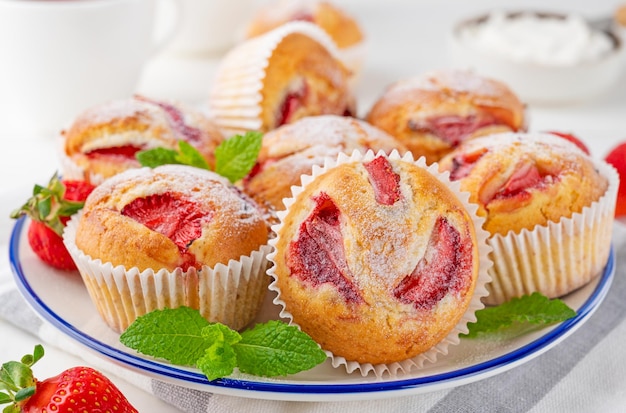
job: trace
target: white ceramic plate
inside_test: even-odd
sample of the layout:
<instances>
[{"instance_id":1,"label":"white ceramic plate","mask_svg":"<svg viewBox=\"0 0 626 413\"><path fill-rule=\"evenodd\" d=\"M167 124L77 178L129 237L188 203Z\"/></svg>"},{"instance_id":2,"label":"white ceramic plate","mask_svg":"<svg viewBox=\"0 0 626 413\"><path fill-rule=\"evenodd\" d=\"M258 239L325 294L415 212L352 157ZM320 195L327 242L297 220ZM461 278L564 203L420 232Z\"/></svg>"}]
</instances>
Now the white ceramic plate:
<instances>
[{"instance_id":1,"label":"white ceramic plate","mask_svg":"<svg viewBox=\"0 0 626 413\"><path fill-rule=\"evenodd\" d=\"M612 251L603 273L589 284L564 298L565 302L577 311L577 316L560 324L510 340L478 340L462 339L459 345L450 347L450 352L433 363L426 363L423 368L399 377L378 379L373 376L362 377L359 373L348 374L342 369L335 369L327 362L308 371L282 378L267 378L238 374L231 377L210 382L198 370L176 366L141 355L121 344L118 335L102 321L92 303L78 273L67 273L51 269L40 262L32 252L24 235L27 222L23 217L16 224L12 233L9 251L16 282L22 294L37 313L63 333L104 357L128 368L157 379L200 390L251 398L304 401L354 400L375 399L422 393L458 386L490 377L520 365L552 348L571 334L589 318L605 297L614 275L614 256ZM279 310L268 300L259 317L259 321L275 318Z\"/></svg>"}]
</instances>

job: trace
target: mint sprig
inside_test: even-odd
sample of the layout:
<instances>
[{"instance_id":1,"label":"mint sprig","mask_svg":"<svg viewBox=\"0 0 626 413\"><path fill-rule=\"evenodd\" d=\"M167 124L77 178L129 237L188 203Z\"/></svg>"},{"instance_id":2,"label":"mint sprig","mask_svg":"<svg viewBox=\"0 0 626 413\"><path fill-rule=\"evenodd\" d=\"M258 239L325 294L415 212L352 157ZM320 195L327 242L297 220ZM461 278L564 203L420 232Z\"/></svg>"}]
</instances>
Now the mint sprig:
<instances>
[{"instance_id":1,"label":"mint sprig","mask_svg":"<svg viewBox=\"0 0 626 413\"><path fill-rule=\"evenodd\" d=\"M240 333L220 323L211 323L204 319L197 310L185 306L173 309L156 310L137 318L120 337L121 343L141 353L167 360L175 364L198 367L211 381L232 374L235 368L242 372L266 377L281 376L292 374L312 368L326 359L326 354L309 336L297 328L275 320L257 325L253 328Z\"/></svg>"},{"instance_id":2,"label":"mint sprig","mask_svg":"<svg viewBox=\"0 0 626 413\"><path fill-rule=\"evenodd\" d=\"M469 333L463 337L474 338L494 335L504 338L513 338L571 318L576 316L576 312L560 299L550 299L536 292L532 294L513 299L498 306L481 309L476 312L477 322L468 324Z\"/></svg>"},{"instance_id":3,"label":"mint sprig","mask_svg":"<svg viewBox=\"0 0 626 413\"><path fill-rule=\"evenodd\" d=\"M263 134L259 132L247 132L243 135L235 135L221 142L215 150L215 172L225 177L234 183L246 176L254 166L261 148ZM170 164L182 164L210 170L210 166L197 149L187 142L180 140L178 144L178 150L160 147L138 152L136 158L142 166L154 168L161 165Z\"/></svg>"},{"instance_id":4,"label":"mint sprig","mask_svg":"<svg viewBox=\"0 0 626 413\"><path fill-rule=\"evenodd\" d=\"M262 134L259 132L248 132L244 135L236 135L223 141L215 150L216 165L215 172L227 178L233 183L246 176L255 164L261 148L262 140Z\"/></svg>"},{"instance_id":5,"label":"mint sprig","mask_svg":"<svg viewBox=\"0 0 626 413\"><path fill-rule=\"evenodd\" d=\"M187 142L182 140L178 141L178 150L159 147L148 150L137 152L136 157L141 165L153 168L165 164L180 164L192 166L204 169L209 169L209 166L207 162L197 149Z\"/></svg>"}]
</instances>

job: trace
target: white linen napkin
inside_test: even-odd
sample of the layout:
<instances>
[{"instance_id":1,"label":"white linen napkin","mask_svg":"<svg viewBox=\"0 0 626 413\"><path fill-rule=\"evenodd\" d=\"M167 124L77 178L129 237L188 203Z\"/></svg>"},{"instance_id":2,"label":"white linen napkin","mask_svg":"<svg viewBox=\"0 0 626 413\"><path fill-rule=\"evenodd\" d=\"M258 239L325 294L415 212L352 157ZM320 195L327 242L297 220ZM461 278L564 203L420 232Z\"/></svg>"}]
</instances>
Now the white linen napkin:
<instances>
[{"instance_id":1,"label":"white linen napkin","mask_svg":"<svg viewBox=\"0 0 626 413\"><path fill-rule=\"evenodd\" d=\"M342 413L383 412L423 412L427 413L452 412L588 412L592 411L622 412L626 403L626 335L626 226L616 223L614 229L614 245L616 257L616 275L606 298L592 317L566 340L544 354L520 366L490 378L454 388L424 394L376 400L340 402L297 402L265 400L229 396L191 389L149 378L119 366L96 355L43 321L31 310L14 285L5 252L0 260L0 317L35 335L48 345L52 345L81 357L107 374L116 375L185 412L211 413L236 411L273 412L337 412ZM6 246L0 246L6 252Z\"/></svg>"}]
</instances>

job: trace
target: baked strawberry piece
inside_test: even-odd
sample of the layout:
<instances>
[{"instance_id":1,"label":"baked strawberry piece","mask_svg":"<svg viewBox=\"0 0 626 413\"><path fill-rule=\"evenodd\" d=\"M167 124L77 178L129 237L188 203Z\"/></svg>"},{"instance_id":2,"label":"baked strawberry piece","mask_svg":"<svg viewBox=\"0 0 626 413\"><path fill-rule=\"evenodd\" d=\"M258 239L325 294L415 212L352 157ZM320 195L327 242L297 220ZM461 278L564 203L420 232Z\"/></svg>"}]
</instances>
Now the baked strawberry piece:
<instances>
[{"instance_id":1,"label":"baked strawberry piece","mask_svg":"<svg viewBox=\"0 0 626 413\"><path fill-rule=\"evenodd\" d=\"M140 166L136 158L137 152L160 147L177 150L179 140L187 142L197 149L211 167L214 167L214 151L224 137L214 124L202 113L182 103L158 100L139 95L130 98L112 101L91 107L78 115L67 130L63 131L64 149L62 160L65 175L99 183L104 179L130 168L136 168Z\"/></svg>"},{"instance_id":2,"label":"baked strawberry piece","mask_svg":"<svg viewBox=\"0 0 626 413\"><path fill-rule=\"evenodd\" d=\"M64 241L77 265L93 301L107 323L117 331L123 331L138 316L157 308L187 306L198 309L209 321L218 321L237 329L246 325L257 313L267 285L265 252L270 229L263 209L227 180L214 172L184 165L165 165L152 169L148 168L130 169L108 179L96 188L88 198L81 214L70 222L64 234Z\"/></svg>"},{"instance_id":3,"label":"baked strawberry piece","mask_svg":"<svg viewBox=\"0 0 626 413\"><path fill-rule=\"evenodd\" d=\"M11 217L15 219L27 215L30 219L27 232L27 239L32 250L43 262L55 268L68 271L76 270L76 265L63 243L62 234L65 226L70 216L78 212L83 206L85 200L94 188L94 186L84 181L70 180L61 180L56 173L51 179L46 187L35 185L33 192L33 196L19 209L12 212Z\"/></svg>"},{"instance_id":4,"label":"baked strawberry piece","mask_svg":"<svg viewBox=\"0 0 626 413\"><path fill-rule=\"evenodd\" d=\"M467 211L466 206L448 186L437 177L411 161L379 155L364 159L353 154L354 161L345 161L319 172L291 199L277 229L275 264L270 273L276 278L272 288L277 290L286 312L298 326L334 356L363 364L385 364L405 361L429 351L454 331L472 302L479 275L479 244L474 220Z\"/></svg>"},{"instance_id":5,"label":"baked strawberry piece","mask_svg":"<svg viewBox=\"0 0 626 413\"><path fill-rule=\"evenodd\" d=\"M437 161L464 141L479 136L500 132L524 130L526 125L525 106L506 84L468 71L452 70L443 70L425 73L419 76L398 81L387 88L371 107L365 119L373 125L387 132L405 144L415 157L425 156L428 164Z\"/></svg>"}]
</instances>

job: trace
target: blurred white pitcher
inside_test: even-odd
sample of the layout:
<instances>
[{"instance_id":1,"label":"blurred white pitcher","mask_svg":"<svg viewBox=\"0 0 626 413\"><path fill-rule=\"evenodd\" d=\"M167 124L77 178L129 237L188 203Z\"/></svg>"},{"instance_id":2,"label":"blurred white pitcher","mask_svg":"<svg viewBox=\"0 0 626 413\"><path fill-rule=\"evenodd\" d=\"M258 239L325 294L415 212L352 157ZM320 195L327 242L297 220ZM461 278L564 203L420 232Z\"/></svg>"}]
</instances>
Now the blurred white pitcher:
<instances>
[{"instance_id":1,"label":"blurred white pitcher","mask_svg":"<svg viewBox=\"0 0 626 413\"><path fill-rule=\"evenodd\" d=\"M78 113L90 106L107 100L129 96L134 92L145 63L167 36L157 40L155 26L156 2L152 0L0 0L0 134L58 133Z\"/></svg>"},{"instance_id":2,"label":"blurred white pitcher","mask_svg":"<svg viewBox=\"0 0 626 413\"><path fill-rule=\"evenodd\" d=\"M225 52L243 37L243 29L260 4L268 0L180 0L180 24L172 40L167 44L167 51L174 54L184 55L209 56L217 57Z\"/></svg>"}]
</instances>

